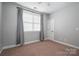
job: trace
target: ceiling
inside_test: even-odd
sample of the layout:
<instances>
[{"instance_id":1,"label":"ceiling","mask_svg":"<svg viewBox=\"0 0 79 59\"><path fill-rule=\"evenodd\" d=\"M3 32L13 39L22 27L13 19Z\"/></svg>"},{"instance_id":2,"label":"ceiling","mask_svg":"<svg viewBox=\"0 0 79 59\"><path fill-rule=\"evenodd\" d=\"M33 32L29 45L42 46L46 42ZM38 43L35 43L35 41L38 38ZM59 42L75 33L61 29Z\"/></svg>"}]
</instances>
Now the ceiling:
<instances>
[{"instance_id":1,"label":"ceiling","mask_svg":"<svg viewBox=\"0 0 79 59\"><path fill-rule=\"evenodd\" d=\"M24 6L35 10L38 11L46 13L52 13L58 10L60 10L60 9L70 5L72 3L70 2L16 2L19 4Z\"/></svg>"}]
</instances>

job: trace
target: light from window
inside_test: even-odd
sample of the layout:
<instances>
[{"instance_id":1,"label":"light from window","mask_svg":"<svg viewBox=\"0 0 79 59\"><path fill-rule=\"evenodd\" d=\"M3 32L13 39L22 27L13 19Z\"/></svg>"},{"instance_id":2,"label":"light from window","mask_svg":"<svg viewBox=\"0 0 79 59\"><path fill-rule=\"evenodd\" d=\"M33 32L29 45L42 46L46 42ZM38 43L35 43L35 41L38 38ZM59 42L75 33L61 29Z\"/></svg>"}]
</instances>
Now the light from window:
<instances>
[{"instance_id":1,"label":"light from window","mask_svg":"<svg viewBox=\"0 0 79 59\"><path fill-rule=\"evenodd\" d=\"M34 23L40 23L40 17L37 15L35 15L34 18Z\"/></svg>"},{"instance_id":2,"label":"light from window","mask_svg":"<svg viewBox=\"0 0 79 59\"><path fill-rule=\"evenodd\" d=\"M24 31L32 31L32 24L30 23L24 23Z\"/></svg>"},{"instance_id":3,"label":"light from window","mask_svg":"<svg viewBox=\"0 0 79 59\"><path fill-rule=\"evenodd\" d=\"M38 14L34 14L30 12L24 11L23 12L23 19L24 31L40 31L40 15Z\"/></svg>"},{"instance_id":4,"label":"light from window","mask_svg":"<svg viewBox=\"0 0 79 59\"><path fill-rule=\"evenodd\" d=\"M40 31L40 24L34 24L34 31Z\"/></svg>"},{"instance_id":5,"label":"light from window","mask_svg":"<svg viewBox=\"0 0 79 59\"><path fill-rule=\"evenodd\" d=\"M33 16L29 14L25 13L23 13L23 21L26 22L32 22L32 18Z\"/></svg>"}]
</instances>

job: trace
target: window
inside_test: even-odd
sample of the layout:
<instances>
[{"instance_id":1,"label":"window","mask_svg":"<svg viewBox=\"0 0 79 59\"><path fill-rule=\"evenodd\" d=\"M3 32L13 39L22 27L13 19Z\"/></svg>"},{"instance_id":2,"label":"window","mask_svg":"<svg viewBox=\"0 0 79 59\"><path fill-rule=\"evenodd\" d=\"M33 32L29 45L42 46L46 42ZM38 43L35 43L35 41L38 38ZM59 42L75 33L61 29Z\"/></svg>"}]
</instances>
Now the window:
<instances>
[{"instance_id":1,"label":"window","mask_svg":"<svg viewBox=\"0 0 79 59\"><path fill-rule=\"evenodd\" d=\"M39 14L35 14L27 11L23 11L23 19L24 31L40 31L40 15Z\"/></svg>"}]
</instances>

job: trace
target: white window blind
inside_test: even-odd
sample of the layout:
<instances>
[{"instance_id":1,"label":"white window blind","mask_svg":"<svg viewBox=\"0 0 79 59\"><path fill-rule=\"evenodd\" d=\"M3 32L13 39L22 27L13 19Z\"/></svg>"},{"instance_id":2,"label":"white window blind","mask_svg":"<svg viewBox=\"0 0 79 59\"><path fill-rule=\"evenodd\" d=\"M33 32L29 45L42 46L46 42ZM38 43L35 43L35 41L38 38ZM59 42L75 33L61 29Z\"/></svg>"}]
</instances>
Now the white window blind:
<instances>
[{"instance_id":1,"label":"white window blind","mask_svg":"<svg viewBox=\"0 0 79 59\"><path fill-rule=\"evenodd\" d=\"M24 31L40 31L40 14L37 14L29 12L24 10L23 13L23 19Z\"/></svg>"}]
</instances>

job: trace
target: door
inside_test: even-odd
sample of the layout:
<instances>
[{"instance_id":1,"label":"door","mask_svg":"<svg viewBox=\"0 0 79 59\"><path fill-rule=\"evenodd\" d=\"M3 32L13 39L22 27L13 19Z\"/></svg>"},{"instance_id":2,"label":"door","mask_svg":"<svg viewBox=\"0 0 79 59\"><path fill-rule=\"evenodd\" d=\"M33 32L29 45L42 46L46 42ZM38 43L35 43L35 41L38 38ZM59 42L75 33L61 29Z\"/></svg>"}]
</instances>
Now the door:
<instances>
[{"instance_id":1,"label":"door","mask_svg":"<svg viewBox=\"0 0 79 59\"><path fill-rule=\"evenodd\" d=\"M55 39L54 38L54 19L50 19L49 21L48 19L47 31L47 38L51 40Z\"/></svg>"}]
</instances>

